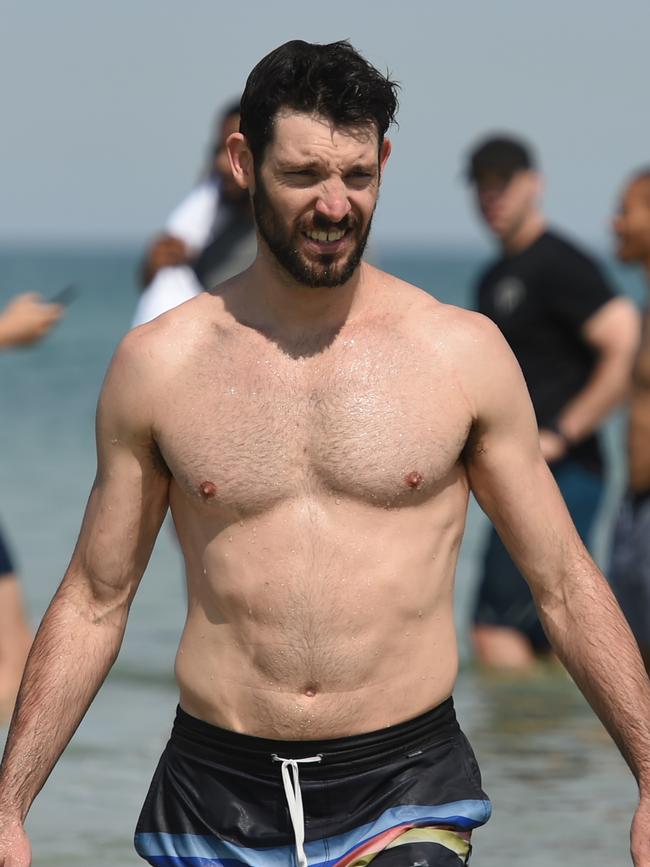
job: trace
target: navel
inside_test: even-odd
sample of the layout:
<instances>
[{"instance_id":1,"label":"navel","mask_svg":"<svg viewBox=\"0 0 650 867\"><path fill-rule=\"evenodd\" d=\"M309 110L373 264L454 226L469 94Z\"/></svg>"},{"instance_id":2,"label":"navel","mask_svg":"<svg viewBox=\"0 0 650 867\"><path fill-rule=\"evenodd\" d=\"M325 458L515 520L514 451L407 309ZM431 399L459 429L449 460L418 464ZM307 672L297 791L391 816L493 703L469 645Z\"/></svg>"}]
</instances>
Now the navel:
<instances>
[{"instance_id":1,"label":"navel","mask_svg":"<svg viewBox=\"0 0 650 867\"><path fill-rule=\"evenodd\" d=\"M423 481L423 476L419 472L414 470L404 477L404 481L407 486L412 489L418 489L421 485Z\"/></svg>"},{"instance_id":2,"label":"navel","mask_svg":"<svg viewBox=\"0 0 650 867\"><path fill-rule=\"evenodd\" d=\"M217 493L217 487L213 482L205 480L207 481L202 482L199 488L201 496L205 499L211 499L215 497Z\"/></svg>"}]
</instances>

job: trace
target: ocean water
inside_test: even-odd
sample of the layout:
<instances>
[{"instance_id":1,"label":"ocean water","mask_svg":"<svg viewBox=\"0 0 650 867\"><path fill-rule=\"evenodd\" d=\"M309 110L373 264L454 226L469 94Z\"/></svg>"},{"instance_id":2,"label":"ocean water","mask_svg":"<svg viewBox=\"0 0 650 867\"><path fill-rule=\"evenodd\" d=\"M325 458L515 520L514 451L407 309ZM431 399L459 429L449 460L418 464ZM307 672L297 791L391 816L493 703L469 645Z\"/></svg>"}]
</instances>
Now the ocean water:
<instances>
[{"instance_id":1,"label":"ocean water","mask_svg":"<svg viewBox=\"0 0 650 867\"><path fill-rule=\"evenodd\" d=\"M96 401L106 367L120 336L128 329L135 300L134 275L139 252L127 250L0 249L0 305L16 291L35 290L47 296L72 283L81 290L60 326L37 347L0 356L0 520L18 561L33 624L38 623L68 563L95 470L93 423ZM478 754L486 788L494 802L494 818L475 837L474 865L500 867L524 860L532 867L544 867L553 861L584 867L626 864L628 828L635 799L635 784L609 739L572 683L562 674L547 671L532 679L486 678L472 668L466 643L468 608L472 597L485 519L472 504L457 573L457 620L465 661L459 680L456 701L461 721ZM171 671L185 608L179 553L164 527L134 605L121 654L107 681L27 819L37 867L110 865L120 867L141 863L130 846L134 825L156 761L168 734L177 698ZM378 250L374 257L386 268L450 303L471 306L471 285L482 263L482 255L472 250ZM594 545L597 558L605 559L610 519L623 482L621 442L622 420L616 417L607 427L606 439L612 465L608 498ZM640 301L643 289L640 279L607 263L618 286Z\"/></svg>"}]
</instances>

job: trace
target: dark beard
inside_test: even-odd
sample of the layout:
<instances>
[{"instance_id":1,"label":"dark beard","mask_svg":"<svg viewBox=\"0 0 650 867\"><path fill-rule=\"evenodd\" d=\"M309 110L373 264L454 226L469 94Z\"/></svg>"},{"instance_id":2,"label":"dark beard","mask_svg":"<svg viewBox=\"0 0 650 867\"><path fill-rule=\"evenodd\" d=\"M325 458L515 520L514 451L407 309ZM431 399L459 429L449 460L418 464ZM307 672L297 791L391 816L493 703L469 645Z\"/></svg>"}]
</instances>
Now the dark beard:
<instances>
[{"instance_id":1,"label":"dark beard","mask_svg":"<svg viewBox=\"0 0 650 867\"><path fill-rule=\"evenodd\" d=\"M260 235L278 262L296 282L309 287L319 287L332 288L343 284L351 278L359 265L366 246L372 223L372 215L363 233L359 233L356 221L346 218L338 224L333 224L316 214L311 228L326 230L333 228L346 228L356 234L356 244L346 259L342 263L334 254L322 254L317 261L309 261L299 251L296 236L289 235L281 223L260 177L256 173L256 189L252 199L253 211L257 228Z\"/></svg>"}]
</instances>

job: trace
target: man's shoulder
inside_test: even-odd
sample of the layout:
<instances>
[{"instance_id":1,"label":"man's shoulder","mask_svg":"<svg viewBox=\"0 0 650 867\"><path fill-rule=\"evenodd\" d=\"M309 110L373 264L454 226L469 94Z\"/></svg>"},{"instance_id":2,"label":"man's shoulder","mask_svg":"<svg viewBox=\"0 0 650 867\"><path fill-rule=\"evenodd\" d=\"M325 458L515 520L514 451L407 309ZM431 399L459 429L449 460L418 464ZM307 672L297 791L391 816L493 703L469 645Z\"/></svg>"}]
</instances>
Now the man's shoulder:
<instances>
[{"instance_id":1,"label":"man's shoulder","mask_svg":"<svg viewBox=\"0 0 650 867\"><path fill-rule=\"evenodd\" d=\"M573 238L564 233L553 228L546 231L541 239L543 252L549 256L550 260L560 265L567 263L597 267L596 257L580 241Z\"/></svg>"},{"instance_id":2,"label":"man's shoulder","mask_svg":"<svg viewBox=\"0 0 650 867\"><path fill-rule=\"evenodd\" d=\"M463 351L471 346L477 348L489 343L502 343L503 339L501 333L491 320L482 314L451 304L440 301L434 294L392 276L398 291L394 296L395 304L401 315L395 320L413 336L417 335L434 342L450 351Z\"/></svg>"},{"instance_id":3,"label":"man's shoulder","mask_svg":"<svg viewBox=\"0 0 650 867\"><path fill-rule=\"evenodd\" d=\"M134 363L144 366L158 367L162 364L171 365L181 362L187 357L195 343L205 338L208 331L212 333L220 318L225 318L223 304L212 293L202 292L194 298L188 300L167 311L150 321L131 329L124 337L118 347L118 353L128 357Z\"/></svg>"}]
</instances>

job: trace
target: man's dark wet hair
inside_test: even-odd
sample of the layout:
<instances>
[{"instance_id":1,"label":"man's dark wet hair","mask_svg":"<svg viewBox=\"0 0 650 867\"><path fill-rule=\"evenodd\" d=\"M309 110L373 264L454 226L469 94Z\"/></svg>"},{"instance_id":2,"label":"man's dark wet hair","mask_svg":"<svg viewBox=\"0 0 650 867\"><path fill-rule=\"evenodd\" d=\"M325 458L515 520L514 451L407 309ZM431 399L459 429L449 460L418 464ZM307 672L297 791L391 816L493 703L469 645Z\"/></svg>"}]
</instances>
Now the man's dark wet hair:
<instances>
[{"instance_id":1,"label":"man's dark wet hair","mask_svg":"<svg viewBox=\"0 0 650 867\"><path fill-rule=\"evenodd\" d=\"M494 135L483 140L470 152L466 169L466 177L469 183L476 183L487 177L496 177L505 182L509 181L518 172L536 168L536 161L532 153L530 146L519 139L505 135Z\"/></svg>"},{"instance_id":2,"label":"man's dark wet hair","mask_svg":"<svg viewBox=\"0 0 650 867\"><path fill-rule=\"evenodd\" d=\"M390 125L394 122L398 106L396 93L398 85L382 74L364 59L347 40L323 45L293 40L282 45L264 57L250 73L242 96L240 128L257 163L262 160L266 147L273 138L274 122L280 110L287 109L326 117L336 125L352 127L372 123L376 126L380 146Z\"/></svg>"}]
</instances>

